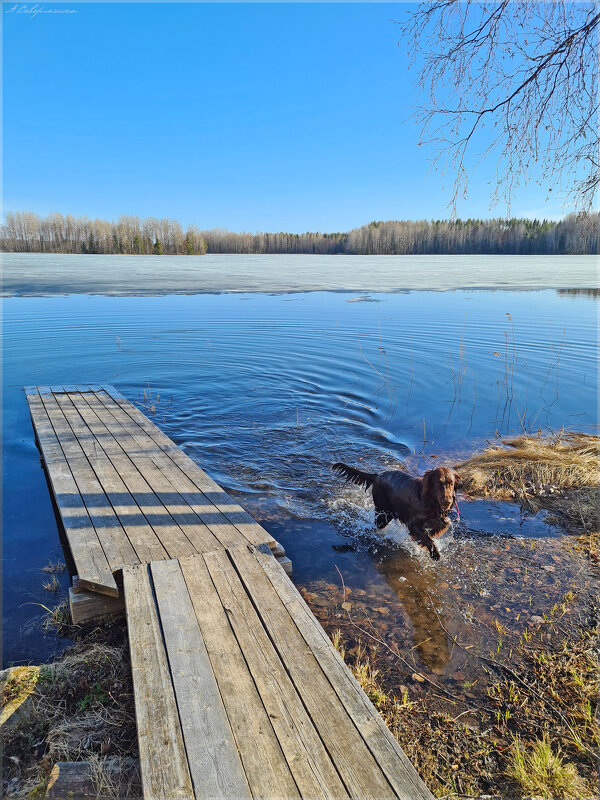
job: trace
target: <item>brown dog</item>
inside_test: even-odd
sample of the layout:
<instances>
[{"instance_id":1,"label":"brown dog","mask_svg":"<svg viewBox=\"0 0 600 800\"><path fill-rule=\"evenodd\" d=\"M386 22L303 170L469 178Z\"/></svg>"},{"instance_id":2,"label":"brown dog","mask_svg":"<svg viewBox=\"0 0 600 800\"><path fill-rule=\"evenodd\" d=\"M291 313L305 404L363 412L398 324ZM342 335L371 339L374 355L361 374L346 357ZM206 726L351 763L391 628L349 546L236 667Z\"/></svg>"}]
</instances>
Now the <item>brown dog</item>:
<instances>
[{"instance_id":1,"label":"brown dog","mask_svg":"<svg viewBox=\"0 0 600 800\"><path fill-rule=\"evenodd\" d=\"M363 486L367 489L371 486L375 510L375 521L377 529L381 530L393 519L398 520L406 525L411 536L416 542L427 549L434 560L439 560L440 554L432 538L443 534L448 528L451 522L447 515L456 501L457 474L452 469L441 467L426 472L423 477L414 478L402 471L387 471L379 474L367 473L341 463L337 463L331 468L350 482Z\"/></svg>"}]
</instances>

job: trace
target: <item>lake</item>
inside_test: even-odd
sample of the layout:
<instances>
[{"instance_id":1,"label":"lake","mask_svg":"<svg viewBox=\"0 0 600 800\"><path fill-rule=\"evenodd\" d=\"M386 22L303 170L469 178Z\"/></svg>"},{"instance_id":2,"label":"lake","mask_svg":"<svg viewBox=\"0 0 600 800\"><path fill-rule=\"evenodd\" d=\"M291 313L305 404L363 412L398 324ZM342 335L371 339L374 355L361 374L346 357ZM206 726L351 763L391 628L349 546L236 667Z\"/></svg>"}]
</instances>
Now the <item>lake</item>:
<instances>
[{"instance_id":1,"label":"lake","mask_svg":"<svg viewBox=\"0 0 600 800\"><path fill-rule=\"evenodd\" d=\"M63 647L65 642L40 632L41 605L52 606L66 595L68 575L58 575L59 592L44 591L42 566L63 558L51 500L37 450L22 386L110 382L139 407L282 542L294 564L294 579L327 629L337 624L341 573L367 620L432 673L449 677L461 666L438 619L438 613L479 640L485 633L468 626L493 605L511 607L533 591L517 578L526 569L543 577L529 604L531 614L574 584L587 591L595 579L583 559L564 559L569 539L540 516L529 517L512 504L481 501L461 504L461 523L444 539L441 563L433 565L394 522L380 540L373 537L370 499L358 488L344 486L329 470L337 459L374 470L407 462L414 470L457 461L496 435L560 428L595 432L598 394L597 287L594 257L358 257L262 256L150 257L7 254L5 260L3 408L4 442L3 562L4 566L4 664L41 661Z\"/></svg>"}]
</instances>

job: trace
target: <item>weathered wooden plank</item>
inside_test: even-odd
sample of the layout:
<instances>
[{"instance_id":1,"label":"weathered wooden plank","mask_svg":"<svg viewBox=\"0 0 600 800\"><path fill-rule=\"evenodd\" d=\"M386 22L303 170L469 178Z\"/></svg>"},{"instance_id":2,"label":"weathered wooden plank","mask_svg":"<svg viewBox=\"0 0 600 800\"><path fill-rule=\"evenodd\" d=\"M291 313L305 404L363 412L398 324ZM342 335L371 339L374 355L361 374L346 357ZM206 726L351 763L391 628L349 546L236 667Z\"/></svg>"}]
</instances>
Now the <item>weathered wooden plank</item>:
<instances>
[{"instance_id":1,"label":"weathered wooden plank","mask_svg":"<svg viewBox=\"0 0 600 800\"><path fill-rule=\"evenodd\" d=\"M170 667L186 750L196 797L209 799L250 798L250 792L217 684L178 560L154 562L151 566L154 588Z\"/></svg>"},{"instance_id":2,"label":"weathered wooden plank","mask_svg":"<svg viewBox=\"0 0 600 800\"><path fill-rule=\"evenodd\" d=\"M211 664L253 797L268 798L295 798L300 796L266 711L264 707L216 590L214 586L203 558L198 555L180 561L182 571Z\"/></svg>"},{"instance_id":3,"label":"weathered wooden plank","mask_svg":"<svg viewBox=\"0 0 600 800\"><path fill-rule=\"evenodd\" d=\"M96 439L76 407L72 403L67 394L56 394L53 398L62 411L79 446L85 455L91 466L120 526L120 534L123 550L118 567L169 557L152 528L147 522L117 471ZM73 463L74 472L77 465Z\"/></svg>"},{"instance_id":4,"label":"weathered wooden plank","mask_svg":"<svg viewBox=\"0 0 600 800\"><path fill-rule=\"evenodd\" d=\"M146 800L193 800L194 794L178 714L177 706L154 599L146 565L123 568L123 575L133 682L142 783Z\"/></svg>"},{"instance_id":5,"label":"weathered wooden plank","mask_svg":"<svg viewBox=\"0 0 600 800\"><path fill-rule=\"evenodd\" d=\"M216 551L203 556L204 560L245 659L302 798L347 798L348 794L311 719L306 710L287 672L233 567L225 551Z\"/></svg>"},{"instance_id":6,"label":"weathered wooden plank","mask_svg":"<svg viewBox=\"0 0 600 800\"><path fill-rule=\"evenodd\" d=\"M110 419L106 423L101 417L103 408L100 403L97 409L93 393L83 395L79 394L71 394L67 396L77 408L95 441L96 445L102 449L116 473L127 475L129 485L135 492L133 496L135 502L139 492L146 486L146 494L152 493L156 496L155 508L163 508L168 517L166 524L171 526L165 530L162 520L158 529L149 526L153 537L167 548L163 554L145 560L156 560L181 554L184 548L195 552L202 546L209 547L215 544L212 536L195 519L191 519L175 504L172 488L151 464L147 469L148 458L133 454L138 452L139 448L131 448L128 441L114 425ZM171 490L161 492L161 488ZM148 504L150 498L145 498Z\"/></svg>"},{"instance_id":7,"label":"weathered wooden plank","mask_svg":"<svg viewBox=\"0 0 600 800\"><path fill-rule=\"evenodd\" d=\"M91 414L86 416L90 427L110 457L127 455L194 547L194 552L203 552L231 542L241 543L244 539L229 523L224 536L216 538L211 529L204 524L203 517L207 516L197 502L192 507L180 486L181 479L186 477L174 469L172 463L166 458L164 464L155 458L155 452L160 450L148 436L136 438L115 418L95 396L90 394L83 398L79 395L79 404L86 404Z\"/></svg>"},{"instance_id":8,"label":"weathered wooden plank","mask_svg":"<svg viewBox=\"0 0 600 800\"><path fill-rule=\"evenodd\" d=\"M102 395L98 395L95 400L109 417L103 417L106 426L119 432L119 442L125 433L138 449L147 454L159 472L168 479L172 487L176 487L180 497L199 519L210 531L222 546L236 546L247 541L245 537L205 496L172 459L168 457L155 441L132 420L126 412L108 398L108 403L101 403ZM96 410L96 403L90 398L86 398L91 407ZM129 444L129 449L133 450L134 446ZM202 552L202 548L197 549Z\"/></svg>"},{"instance_id":9,"label":"weathered wooden plank","mask_svg":"<svg viewBox=\"0 0 600 800\"><path fill-rule=\"evenodd\" d=\"M102 470L102 479L106 484L107 494L114 499L113 505L118 505L118 514L124 527L132 527L132 544L137 548L138 544L142 550L140 560L145 561L151 560L150 551L154 551L157 559L164 558L161 549L170 557L190 555L196 551L194 547L134 464L119 446L112 446L110 454L105 451L114 443L112 436L101 433L101 438L93 433L88 425L95 424L98 428L99 422L92 420L82 395L63 395L65 402L76 401L78 414L80 421L77 425L77 434L98 456L100 463L98 468ZM109 479L113 488L120 482L125 490L114 489L116 498L108 484ZM81 416L85 409L86 419Z\"/></svg>"},{"instance_id":10,"label":"weathered wooden plank","mask_svg":"<svg viewBox=\"0 0 600 800\"><path fill-rule=\"evenodd\" d=\"M269 581L265 581L265 573L258 561L248 548L229 549L229 554L246 589L286 668L342 778L354 798L392 798L396 795L346 710L333 689L314 654L298 630L293 620Z\"/></svg>"},{"instance_id":11,"label":"weathered wooden plank","mask_svg":"<svg viewBox=\"0 0 600 800\"><path fill-rule=\"evenodd\" d=\"M119 594L111 569L61 447L59 443L39 393L29 389L27 397L35 430L43 455L51 488L59 510L66 537L83 586L89 589L114 596Z\"/></svg>"},{"instance_id":12,"label":"weathered wooden plank","mask_svg":"<svg viewBox=\"0 0 600 800\"><path fill-rule=\"evenodd\" d=\"M121 568L125 564L135 564L139 561L103 488L97 478L92 465L88 459L70 424L71 411L73 407L63 410L66 396L45 395L42 399L45 408L69 465L91 520L113 573Z\"/></svg>"},{"instance_id":13,"label":"weathered wooden plank","mask_svg":"<svg viewBox=\"0 0 600 800\"><path fill-rule=\"evenodd\" d=\"M139 425L180 468L192 481L195 485L244 536L251 543L256 545L266 542L273 550L278 544L269 533L263 528L165 434L138 409L110 386L103 385L104 394L125 411L135 423ZM100 392L99 395L106 404L106 400Z\"/></svg>"},{"instance_id":14,"label":"weathered wooden plank","mask_svg":"<svg viewBox=\"0 0 600 800\"><path fill-rule=\"evenodd\" d=\"M330 682L398 796L404 800L431 800L432 796L391 732L360 686L323 629L300 594L281 569L268 549L263 547L256 549L256 556L277 593L286 607L303 637L320 663Z\"/></svg>"}]
</instances>

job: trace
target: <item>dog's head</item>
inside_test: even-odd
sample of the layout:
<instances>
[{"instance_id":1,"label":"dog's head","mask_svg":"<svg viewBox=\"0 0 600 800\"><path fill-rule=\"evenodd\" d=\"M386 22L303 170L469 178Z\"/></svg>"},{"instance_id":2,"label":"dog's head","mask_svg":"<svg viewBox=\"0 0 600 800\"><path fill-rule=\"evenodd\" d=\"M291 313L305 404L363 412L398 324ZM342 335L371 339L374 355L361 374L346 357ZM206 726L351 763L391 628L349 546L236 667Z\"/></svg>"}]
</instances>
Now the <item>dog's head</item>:
<instances>
[{"instance_id":1,"label":"dog's head","mask_svg":"<svg viewBox=\"0 0 600 800\"><path fill-rule=\"evenodd\" d=\"M458 481L458 477L455 471L449 468L443 467L439 467L428 471L424 474L422 484L422 494L424 502L428 505L440 510L444 514L450 510L455 500L456 485Z\"/></svg>"}]
</instances>

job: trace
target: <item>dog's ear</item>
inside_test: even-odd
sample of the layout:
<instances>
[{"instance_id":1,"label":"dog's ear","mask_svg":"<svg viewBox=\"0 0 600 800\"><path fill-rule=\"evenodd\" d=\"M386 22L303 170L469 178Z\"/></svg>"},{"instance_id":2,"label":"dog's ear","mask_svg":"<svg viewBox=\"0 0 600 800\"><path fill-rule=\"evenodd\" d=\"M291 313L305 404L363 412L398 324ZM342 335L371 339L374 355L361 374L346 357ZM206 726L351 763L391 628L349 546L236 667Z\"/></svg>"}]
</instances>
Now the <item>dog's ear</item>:
<instances>
[{"instance_id":1,"label":"dog's ear","mask_svg":"<svg viewBox=\"0 0 600 800\"><path fill-rule=\"evenodd\" d=\"M435 501L435 497L433 487L433 470L429 470L424 473L422 480L422 484L421 491L423 500L426 504L430 504Z\"/></svg>"}]
</instances>

